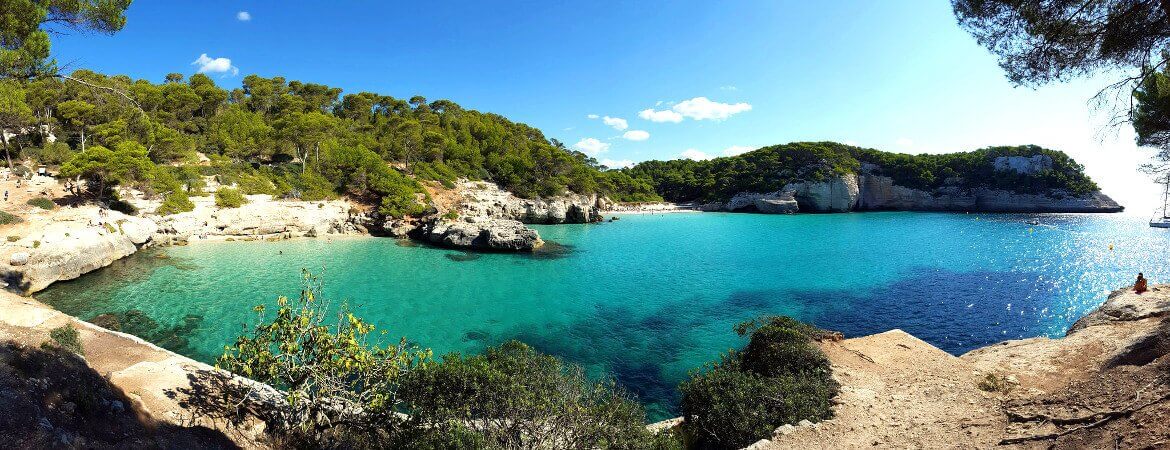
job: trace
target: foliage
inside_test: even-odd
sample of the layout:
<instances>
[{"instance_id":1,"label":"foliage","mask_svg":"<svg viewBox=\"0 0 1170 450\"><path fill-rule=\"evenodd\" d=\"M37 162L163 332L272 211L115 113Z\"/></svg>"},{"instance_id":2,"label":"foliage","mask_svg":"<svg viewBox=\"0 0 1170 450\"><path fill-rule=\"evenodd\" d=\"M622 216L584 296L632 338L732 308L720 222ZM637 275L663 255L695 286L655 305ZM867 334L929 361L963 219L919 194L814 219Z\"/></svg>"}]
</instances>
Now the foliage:
<instances>
[{"instance_id":1,"label":"foliage","mask_svg":"<svg viewBox=\"0 0 1170 450\"><path fill-rule=\"evenodd\" d=\"M1064 153L1031 145L1011 147L991 147L970 152L911 155L860 148L832 142L805 142L766 147L740 155L704 161L682 160L643 162L630 169L619 171L637 182L649 185L664 198L671 201L724 201L741 192L772 192L783 188L790 183L809 181L821 181L847 173L859 173L864 164L872 174L890 176L896 184L917 189L929 190L947 186L1002 189L1022 193L1051 193L1059 190L1075 196L1082 196L1097 190L1097 186L1084 174L1083 168ZM995 171L993 162L997 156L1028 156L1045 155L1053 160L1053 170L1031 175L1023 175L1007 171ZM642 190L627 186L623 191L634 195Z\"/></svg>"},{"instance_id":2,"label":"foliage","mask_svg":"<svg viewBox=\"0 0 1170 450\"><path fill-rule=\"evenodd\" d=\"M79 332L70 323L50 330L50 338L55 345L70 351L79 355L85 355L80 338ZM48 341L42 347L48 347Z\"/></svg>"},{"instance_id":3,"label":"foliage","mask_svg":"<svg viewBox=\"0 0 1170 450\"><path fill-rule=\"evenodd\" d=\"M12 214L4 211L0 211L0 225L6 225L18 223L23 222L23 219L18 216Z\"/></svg>"},{"instance_id":4,"label":"foliage","mask_svg":"<svg viewBox=\"0 0 1170 450\"><path fill-rule=\"evenodd\" d=\"M242 206L248 202L247 198L236 189L225 187L221 187L215 191L215 204L220 207L227 208L236 208Z\"/></svg>"},{"instance_id":5,"label":"foliage","mask_svg":"<svg viewBox=\"0 0 1170 450\"><path fill-rule=\"evenodd\" d=\"M26 148L22 154L31 159L36 163L51 166L59 166L73 157L74 152L66 142L60 141L50 143L45 143L42 147Z\"/></svg>"},{"instance_id":6,"label":"foliage","mask_svg":"<svg viewBox=\"0 0 1170 450\"><path fill-rule=\"evenodd\" d=\"M119 143L113 150L100 146L89 147L84 151L76 154L61 167L60 175L64 177L76 177L89 179L89 189L101 197L107 195L107 188L117 184L148 180L153 173L155 165L148 159L146 148L136 142L127 141Z\"/></svg>"},{"instance_id":7,"label":"foliage","mask_svg":"<svg viewBox=\"0 0 1170 450\"><path fill-rule=\"evenodd\" d=\"M1102 89L1096 98L1102 106L1112 103L1119 113L1112 117L1112 125L1123 124L1127 119L1135 126L1138 144L1157 148L1153 163L1142 166L1145 171L1164 177L1170 169L1170 120L1166 120L1167 104L1166 66L1170 59L1170 3L1160 0L951 0L960 25L974 36L979 43L996 55L1009 80L1015 84L1035 87L1076 77L1088 77L1101 73L1120 73L1126 76Z\"/></svg>"},{"instance_id":8,"label":"foliage","mask_svg":"<svg viewBox=\"0 0 1170 450\"><path fill-rule=\"evenodd\" d=\"M50 199L45 197L38 197L30 199L25 203L32 206L47 210L51 210L55 208L56 204Z\"/></svg>"},{"instance_id":9,"label":"foliage","mask_svg":"<svg viewBox=\"0 0 1170 450\"><path fill-rule=\"evenodd\" d=\"M155 212L160 215L170 215L185 212L192 211L195 206L185 191L181 190L175 190L165 195L164 199Z\"/></svg>"},{"instance_id":10,"label":"foliage","mask_svg":"<svg viewBox=\"0 0 1170 450\"><path fill-rule=\"evenodd\" d=\"M1008 394L1015 388L1016 384L1012 380L1005 376L998 375L993 373L988 373L983 379L978 382L977 387L986 392L990 392Z\"/></svg>"},{"instance_id":11,"label":"foliage","mask_svg":"<svg viewBox=\"0 0 1170 450\"><path fill-rule=\"evenodd\" d=\"M832 417L831 400L839 387L831 377L831 371L826 357L811 341L825 332L787 317L767 317L737 325L737 333L749 335L749 343L743 352L730 351L718 361L690 374L690 378L679 385L682 396L681 406L687 428L699 448L741 448L769 435L777 426L807 420L816 422Z\"/></svg>"},{"instance_id":12,"label":"foliage","mask_svg":"<svg viewBox=\"0 0 1170 450\"><path fill-rule=\"evenodd\" d=\"M1009 79L1016 84L1034 86L1117 68L1140 68L1150 64L1151 51L1165 48L1170 42L1170 16L1161 0L952 0L953 8L961 26L969 32L985 47L997 56Z\"/></svg>"},{"instance_id":13,"label":"foliage","mask_svg":"<svg viewBox=\"0 0 1170 450\"><path fill-rule=\"evenodd\" d=\"M266 306L257 306L258 324L237 340L217 361L217 366L281 389L285 402L282 407L263 412L265 422L270 430L311 446L326 447L339 446L338 441L373 441L400 433L405 419L396 412L401 403L398 384L409 371L429 359L429 351L418 350L403 340L396 345L383 347L369 341L376 327L358 318L343 304L331 315L329 303L321 297L321 281L306 271L303 276L304 286L298 299L278 298L275 316L268 318Z\"/></svg>"},{"instance_id":14,"label":"foliage","mask_svg":"<svg viewBox=\"0 0 1170 450\"><path fill-rule=\"evenodd\" d=\"M455 434L463 429L481 435L492 448L644 448L652 439L644 424L645 417L643 408L610 381L591 381L579 366L565 364L555 357L542 354L520 342L510 341L476 356L446 355L441 363L425 365L408 374L400 390L412 420L421 428L438 433Z\"/></svg>"},{"instance_id":15,"label":"foliage","mask_svg":"<svg viewBox=\"0 0 1170 450\"><path fill-rule=\"evenodd\" d=\"M106 33L111 34L121 29L125 24L124 12L132 0L96 0L76 1L54 0L0 0L0 78L6 77L27 78L56 74L56 63L49 58L49 33L57 34L69 31Z\"/></svg>"}]
</instances>

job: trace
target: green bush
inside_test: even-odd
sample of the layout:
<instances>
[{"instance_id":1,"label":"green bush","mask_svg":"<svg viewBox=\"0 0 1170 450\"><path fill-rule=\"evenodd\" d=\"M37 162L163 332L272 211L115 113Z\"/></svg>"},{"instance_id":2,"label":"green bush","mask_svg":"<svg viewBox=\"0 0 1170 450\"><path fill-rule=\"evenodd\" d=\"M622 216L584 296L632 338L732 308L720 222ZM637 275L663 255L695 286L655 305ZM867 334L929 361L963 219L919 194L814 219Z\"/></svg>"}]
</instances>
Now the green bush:
<instances>
[{"instance_id":1,"label":"green bush","mask_svg":"<svg viewBox=\"0 0 1170 450\"><path fill-rule=\"evenodd\" d=\"M182 190L178 190L172 192L167 195L162 203L155 212L160 215L168 215L191 211L194 209L194 204L189 198L186 192Z\"/></svg>"},{"instance_id":2,"label":"green bush","mask_svg":"<svg viewBox=\"0 0 1170 450\"><path fill-rule=\"evenodd\" d=\"M768 317L740 324L736 328L741 335L750 334L748 345L743 352L732 351L722 356L721 360L692 373L680 386L682 397L681 406L685 419L686 428L699 448L742 448L762 438L767 438L776 427L805 420L816 422L832 417L831 400L836 394L839 385L832 379L827 357L812 342L812 338L822 336L823 331L786 317Z\"/></svg>"},{"instance_id":3,"label":"green bush","mask_svg":"<svg viewBox=\"0 0 1170 450\"><path fill-rule=\"evenodd\" d=\"M23 154L30 158L39 164L51 166L56 166L60 165L71 158L74 153L67 143L63 141L58 141L53 143L46 143L42 148L33 148L25 150Z\"/></svg>"},{"instance_id":4,"label":"green bush","mask_svg":"<svg viewBox=\"0 0 1170 450\"><path fill-rule=\"evenodd\" d=\"M232 188L222 187L215 191L215 204L220 207L227 208L236 208L248 203L247 199L239 190Z\"/></svg>"},{"instance_id":5,"label":"green bush","mask_svg":"<svg viewBox=\"0 0 1170 450\"><path fill-rule=\"evenodd\" d=\"M459 215L457 211L453 210L450 210L443 214L442 217L443 218L447 220L454 220L458 219Z\"/></svg>"},{"instance_id":6,"label":"green bush","mask_svg":"<svg viewBox=\"0 0 1170 450\"><path fill-rule=\"evenodd\" d=\"M43 209L47 210L51 210L56 207L55 203L51 199L44 197L36 197L27 201L27 204L33 206Z\"/></svg>"},{"instance_id":7,"label":"green bush","mask_svg":"<svg viewBox=\"0 0 1170 450\"><path fill-rule=\"evenodd\" d=\"M5 225L18 223L23 222L23 219L18 216L12 214L4 211L0 211L0 225Z\"/></svg>"},{"instance_id":8,"label":"green bush","mask_svg":"<svg viewBox=\"0 0 1170 450\"><path fill-rule=\"evenodd\" d=\"M649 448L654 438L645 428L645 411L611 381L591 381L580 366L569 365L550 355L545 355L518 341L512 341L487 349L483 354L467 357L457 354L445 355L441 363L424 365L408 374L399 390L413 421L422 429L445 434L461 433L465 427L483 436L491 448L557 448L570 438L573 448ZM546 427L533 424L558 424Z\"/></svg>"},{"instance_id":9,"label":"green bush","mask_svg":"<svg viewBox=\"0 0 1170 450\"><path fill-rule=\"evenodd\" d=\"M55 328L50 331L50 338L56 345L79 355L84 355L84 352L78 331L71 324L67 324L61 327ZM46 342L41 347L48 347L50 343Z\"/></svg>"}]
</instances>

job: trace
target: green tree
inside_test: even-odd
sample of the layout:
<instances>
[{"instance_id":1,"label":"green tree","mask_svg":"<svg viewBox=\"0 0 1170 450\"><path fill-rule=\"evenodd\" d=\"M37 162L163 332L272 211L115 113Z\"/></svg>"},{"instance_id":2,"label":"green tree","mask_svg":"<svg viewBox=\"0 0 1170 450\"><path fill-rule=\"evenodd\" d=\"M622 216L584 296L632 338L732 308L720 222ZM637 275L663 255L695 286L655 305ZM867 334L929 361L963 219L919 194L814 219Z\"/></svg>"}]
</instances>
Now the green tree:
<instances>
[{"instance_id":1,"label":"green tree","mask_svg":"<svg viewBox=\"0 0 1170 450\"><path fill-rule=\"evenodd\" d=\"M147 149L138 143L128 141L120 143L112 150L99 146L94 146L76 154L61 167L60 175L64 177L76 177L79 181L83 178L87 180L90 190L100 198L107 197L107 189L114 185L147 180L151 177L154 166L147 155Z\"/></svg>"},{"instance_id":2,"label":"green tree","mask_svg":"<svg viewBox=\"0 0 1170 450\"><path fill-rule=\"evenodd\" d=\"M125 11L129 6L131 0L0 0L0 77L29 78L58 75L55 61L50 58L49 33L59 33L67 31L90 32L111 34L120 30L125 24Z\"/></svg>"},{"instance_id":3,"label":"green tree","mask_svg":"<svg viewBox=\"0 0 1170 450\"><path fill-rule=\"evenodd\" d=\"M14 136L20 135L26 132L25 128L33 123L34 119L32 111L25 101L25 91L17 82L6 80L0 80L0 141L3 145L7 166L12 167L10 134Z\"/></svg>"}]
</instances>

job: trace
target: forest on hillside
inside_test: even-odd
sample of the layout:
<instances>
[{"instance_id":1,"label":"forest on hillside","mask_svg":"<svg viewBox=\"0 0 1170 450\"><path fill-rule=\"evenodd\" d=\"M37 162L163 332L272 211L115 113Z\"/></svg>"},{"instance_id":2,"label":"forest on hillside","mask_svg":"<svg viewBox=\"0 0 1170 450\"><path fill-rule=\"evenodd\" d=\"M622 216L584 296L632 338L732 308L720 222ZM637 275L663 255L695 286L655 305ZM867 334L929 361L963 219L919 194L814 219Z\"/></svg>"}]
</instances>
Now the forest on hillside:
<instances>
[{"instance_id":1,"label":"forest on hillside","mask_svg":"<svg viewBox=\"0 0 1170 450\"><path fill-rule=\"evenodd\" d=\"M823 181L838 175L867 172L892 178L895 184L916 189L929 190L949 186L967 189L980 188L1001 189L1019 193L1036 193L1081 196L1097 191L1098 187L1084 172L1084 168L1062 152L1031 145L990 147L968 152L911 155L868 149L832 142L799 142L766 147L740 155L700 161L686 159L644 162L624 171L633 179L651 184L656 192L667 200L678 202L701 201L724 201L741 192L774 192L793 182L808 181ZM1045 155L1052 159L1052 169L1030 175L995 170L993 162L999 156L1029 156Z\"/></svg>"},{"instance_id":2,"label":"forest on hillside","mask_svg":"<svg viewBox=\"0 0 1170 450\"><path fill-rule=\"evenodd\" d=\"M434 181L450 187L457 178L492 181L521 197L555 196L567 192L607 195L618 200L658 200L649 185L620 171L606 171L596 160L545 137L540 130L498 115L466 109L449 100L427 101L422 95L404 99L367 92L344 94L340 88L273 77L245 76L240 87L225 90L206 75L169 74L159 83L79 70L67 77L0 81L0 128L19 131L3 141L9 164L14 160L61 167L61 175L90 179L98 197L112 197L112 186L124 183L167 198L167 213L189 209L187 196L201 194L201 176L216 176L225 184L237 183L244 193L311 200L345 196L377 204L386 216L418 215L426 211L425 192L417 181ZM210 159L210 164L197 164L200 152Z\"/></svg>"}]
</instances>

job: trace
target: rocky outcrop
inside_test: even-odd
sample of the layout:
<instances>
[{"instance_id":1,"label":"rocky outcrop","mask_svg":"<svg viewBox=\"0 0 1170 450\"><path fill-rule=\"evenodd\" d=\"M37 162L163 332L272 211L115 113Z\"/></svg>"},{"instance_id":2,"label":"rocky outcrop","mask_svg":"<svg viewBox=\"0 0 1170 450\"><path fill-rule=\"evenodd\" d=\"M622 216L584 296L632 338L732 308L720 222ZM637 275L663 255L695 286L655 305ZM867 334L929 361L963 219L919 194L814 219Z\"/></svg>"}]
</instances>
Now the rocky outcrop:
<instances>
[{"instance_id":1,"label":"rocky outcrop","mask_svg":"<svg viewBox=\"0 0 1170 450\"><path fill-rule=\"evenodd\" d=\"M930 191L919 190L896 185L890 177L875 175L863 175L859 177L860 196L856 210L956 211L1003 212L1119 212L1125 209L1103 193L1096 192L1080 198L1061 192L1053 192L1048 195L1015 193L1009 191L980 188L964 189L953 186L946 186Z\"/></svg>"},{"instance_id":2,"label":"rocky outcrop","mask_svg":"<svg viewBox=\"0 0 1170 450\"><path fill-rule=\"evenodd\" d=\"M1026 175L1032 175L1053 169L1053 160L1049 155L1038 154L1029 157L1023 156L1002 156L996 157L993 161L993 166L996 171L1010 171Z\"/></svg>"},{"instance_id":3,"label":"rocky outcrop","mask_svg":"<svg viewBox=\"0 0 1170 450\"><path fill-rule=\"evenodd\" d=\"M750 212L755 212L771 214L790 214L795 213L799 210L798 203L794 197L794 192L789 189L768 193L754 193L746 192L737 194L727 202L719 202L702 205L700 209L707 211Z\"/></svg>"},{"instance_id":4,"label":"rocky outcrop","mask_svg":"<svg viewBox=\"0 0 1170 450\"><path fill-rule=\"evenodd\" d=\"M165 243L215 237L278 237L283 238L306 237L317 237L332 234L357 234L362 232L360 221L351 211L353 206L344 201L321 201L315 202L270 200L267 195L249 196L249 203L237 208L218 208L211 197L192 198L196 205L193 211L165 216L153 216L159 225L158 241Z\"/></svg>"},{"instance_id":5,"label":"rocky outcrop","mask_svg":"<svg viewBox=\"0 0 1170 450\"><path fill-rule=\"evenodd\" d=\"M589 223L600 220L600 212L606 201L594 195L568 194L552 198L522 199L490 182L475 182L465 181L458 184L462 199L456 210L461 216L484 217L513 220L529 224Z\"/></svg>"},{"instance_id":6,"label":"rocky outcrop","mask_svg":"<svg viewBox=\"0 0 1170 450\"><path fill-rule=\"evenodd\" d=\"M755 212L773 214L790 214L798 212L845 212L854 209L858 202L860 195L857 176L849 174L818 182L802 182L789 184L780 190L768 193L740 192L727 201L704 204L699 209L706 211Z\"/></svg>"},{"instance_id":7,"label":"rocky outcrop","mask_svg":"<svg viewBox=\"0 0 1170 450\"><path fill-rule=\"evenodd\" d=\"M490 251L531 251L541 246L543 242L536 231L515 220L480 217L470 217L460 220L447 220L436 217L423 222L410 234L414 237L438 245L451 248Z\"/></svg>"},{"instance_id":8,"label":"rocky outcrop","mask_svg":"<svg viewBox=\"0 0 1170 450\"><path fill-rule=\"evenodd\" d=\"M854 209L857 204L860 195L858 177L852 173L832 178L826 181L793 183L786 186L784 190L792 191L801 211L810 212L846 212Z\"/></svg>"},{"instance_id":9,"label":"rocky outcrop","mask_svg":"<svg viewBox=\"0 0 1170 450\"><path fill-rule=\"evenodd\" d=\"M109 264L133 253L141 246L151 242L157 229L156 224L151 220L89 206L81 208L61 210L43 227L7 246L8 257L0 270L9 288L24 292L36 292L57 281L73 279Z\"/></svg>"}]
</instances>

